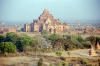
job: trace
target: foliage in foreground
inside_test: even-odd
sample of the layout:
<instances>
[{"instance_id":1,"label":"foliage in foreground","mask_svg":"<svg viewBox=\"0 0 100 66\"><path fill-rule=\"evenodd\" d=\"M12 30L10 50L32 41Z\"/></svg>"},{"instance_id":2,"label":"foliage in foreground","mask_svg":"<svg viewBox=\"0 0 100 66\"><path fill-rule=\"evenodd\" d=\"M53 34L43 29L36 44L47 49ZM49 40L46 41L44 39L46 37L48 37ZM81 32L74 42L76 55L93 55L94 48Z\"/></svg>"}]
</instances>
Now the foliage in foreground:
<instances>
[{"instance_id":1,"label":"foliage in foreground","mask_svg":"<svg viewBox=\"0 0 100 66\"><path fill-rule=\"evenodd\" d=\"M0 35L0 43L5 41L6 36L1 34Z\"/></svg>"},{"instance_id":2,"label":"foliage in foreground","mask_svg":"<svg viewBox=\"0 0 100 66\"><path fill-rule=\"evenodd\" d=\"M81 61L82 64L87 64L88 62L88 60L84 58L82 58Z\"/></svg>"},{"instance_id":3,"label":"foliage in foreground","mask_svg":"<svg viewBox=\"0 0 100 66\"><path fill-rule=\"evenodd\" d=\"M71 52L67 52L67 53L69 56L70 58Z\"/></svg>"},{"instance_id":4,"label":"foliage in foreground","mask_svg":"<svg viewBox=\"0 0 100 66\"><path fill-rule=\"evenodd\" d=\"M28 46L32 46L34 44L35 40L35 39L25 34L19 34L12 32L10 32L5 35L1 34L3 35L0 35L0 43L3 42L12 42L13 44L14 45L15 45L18 50L19 51L23 51L24 48Z\"/></svg>"},{"instance_id":5,"label":"foliage in foreground","mask_svg":"<svg viewBox=\"0 0 100 66\"><path fill-rule=\"evenodd\" d=\"M62 54L62 51L57 51L56 54L59 58Z\"/></svg>"},{"instance_id":6,"label":"foliage in foreground","mask_svg":"<svg viewBox=\"0 0 100 66\"><path fill-rule=\"evenodd\" d=\"M65 61L61 62L57 65L60 66L68 66L68 62L63 62Z\"/></svg>"},{"instance_id":7,"label":"foliage in foreground","mask_svg":"<svg viewBox=\"0 0 100 66\"><path fill-rule=\"evenodd\" d=\"M8 52L6 53L12 53L16 52L16 47L13 43L9 42L1 42L0 45L0 49L2 53Z\"/></svg>"},{"instance_id":8,"label":"foliage in foreground","mask_svg":"<svg viewBox=\"0 0 100 66\"><path fill-rule=\"evenodd\" d=\"M43 59L41 57L38 62L38 65L36 66L43 66Z\"/></svg>"}]
</instances>

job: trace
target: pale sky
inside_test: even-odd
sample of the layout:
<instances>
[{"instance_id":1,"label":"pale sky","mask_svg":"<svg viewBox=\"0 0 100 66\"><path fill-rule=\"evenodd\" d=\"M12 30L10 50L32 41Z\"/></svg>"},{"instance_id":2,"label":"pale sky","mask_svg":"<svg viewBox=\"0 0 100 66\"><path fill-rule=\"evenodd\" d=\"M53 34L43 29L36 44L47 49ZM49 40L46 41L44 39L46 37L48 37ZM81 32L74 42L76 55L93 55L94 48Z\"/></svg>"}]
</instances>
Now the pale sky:
<instances>
[{"instance_id":1,"label":"pale sky","mask_svg":"<svg viewBox=\"0 0 100 66\"><path fill-rule=\"evenodd\" d=\"M33 21L33 19L38 19L38 18L42 13L45 8L47 8L52 15L53 15L55 19L58 19L59 17L60 21L76 20L100 20L100 0L0 0L0 22L4 21L5 22L28 22L26 23L30 22L29 23Z\"/></svg>"}]
</instances>

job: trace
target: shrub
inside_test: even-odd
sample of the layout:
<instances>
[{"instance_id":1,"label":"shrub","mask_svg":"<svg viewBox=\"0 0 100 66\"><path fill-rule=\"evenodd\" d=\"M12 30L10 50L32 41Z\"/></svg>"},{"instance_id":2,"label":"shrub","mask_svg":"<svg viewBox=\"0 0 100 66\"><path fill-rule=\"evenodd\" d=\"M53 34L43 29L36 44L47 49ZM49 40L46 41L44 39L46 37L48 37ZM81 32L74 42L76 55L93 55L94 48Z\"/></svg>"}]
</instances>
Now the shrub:
<instances>
[{"instance_id":1,"label":"shrub","mask_svg":"<svg viewBox=\"0 0 100 66\"><path fill-rule=\"evenodd\" d=\"M60 66L68 66L68 62L61 62L57 65Z\"/></svg>"},{"instance_id":2,"label":"shrub","mask_svg":"<svg viewBox=\"0 0 100 66\"><path fill-rule=\"evenodd\" d=\"M16 52L16 47L13 43L9 42L4 42L0 43L0 49L2 53L6 53L4 52L8 53L12 53Z\"/></svg>"},{"instance_id":3,"label":"shrub","mask_svg":"<svg viewBox=\"0 0 100 66\"><path fill-rule=\"evenodd\" d=\"M85 41L87 42L82 42L82 45L86 48L90 48L91 46L91 45L90 41Z\"/></svg>"},{"instance_id":4,"label":"shrub","mask_svg":"<svg viewBox=\"0 0 100 66\"><path fill-rule=\"evenodd\" d=\"M40 58L38 64L38 66L43 66L43 60L44 59Z\"/></svg>"},{"instance_id":5,"label":"shrub","mask_svg":"<svg viewBox=\"0 0 100 66\"><path fill-rule=\"evenodd\" d=\"M49 66L53 66L51 62Z\"/></svg>"},{"instance_id":6,"label":"shrub","mask_svg":"<svg viewBox=\"0 0 100 66\"><path fill-rule=\"evenodd\" d=\"M56 34L52 34L49 36L49 40L54 41L58 39L59 37L60 36Z\"/></svg>"},{"instance_id":7,"label":"shrub","mask_svg":"<svg viewBox=\"0 0 100 66\"><path fill-rule=\"evenodd\" d=\"M5 56L8 56L8 53L6 52L4 52Z\"/></svg>"},{"instance_id":8,"label":"shrub","mask_svg":"<svg viewBox=\"0 0 100 66\"><path fill-rule=\"evenodd\" d=\"M61 60L66 60L66 57L60 57Z\"/></svg>"},{"instance_id":9,"label":"shrub","mask_svg":"<svg viewBox=\"0 0 100 66\"><path fill-rule=\"evenodd\" d=\"M56 55L60 57L62 55L62 51L58 51L57 50Z\"/></svg>"},{"instance_id":10,"label":"shrub","mask_svg":"<svg viewBox=\"0 0 100 66\"><path fill-rule=\"evenodd\" d=\"M81 59L81 63L83 64L87 64L88 62L88 60L86 59Z\"/></svg>"},{"instance_id":11,"label":"shrub","mask_svg":"<svg viewBox=\"0 0 100 66\"><path fill-rule=\"evenodd\" d=\"M0 42L4 42L4 41L6 37L5 35L0 34Z\"/></svg>"},{"instance_id":12,"label":"shrub","mask_svg":"<svg viewBox=\"0 0 100 66\"><path fill-rule=\"evenodd\" d=\"M67 52L67 53L69 56L70 58L71 52Z\"/></svg>"}]
</instances>

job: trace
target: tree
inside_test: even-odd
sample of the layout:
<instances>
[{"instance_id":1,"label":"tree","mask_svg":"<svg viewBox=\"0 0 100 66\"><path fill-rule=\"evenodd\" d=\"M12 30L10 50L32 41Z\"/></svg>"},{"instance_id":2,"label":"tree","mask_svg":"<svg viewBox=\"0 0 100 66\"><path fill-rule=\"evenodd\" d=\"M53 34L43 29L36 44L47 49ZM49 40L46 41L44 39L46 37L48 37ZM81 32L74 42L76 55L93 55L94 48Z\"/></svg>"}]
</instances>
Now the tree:
<instances>
[{"instance_id":1,"label":"tree","mask_svg":"<svg viewBox=\"0 0 100 66\"><path fill-rule=\"evenodd\" d=\"M82 46L83 41L81 44L78 40L74 40L73 42L76 48L76 49L83 48L83 44Z\"/></svg>"},{"instance_id":2,"label":"tree","mask_svg":"<svg viewBox=\"0 0 100 66\"><path fill-rule=\"evenodd\" d=\"M86 38L86 40L90 41L93 46L96 42L96 37L94 36L90 36Z\"/></svg>"},{"instance_id":3,"label":"tree","mask_svg":"<svg viewBox=\"0 0 100 66\"><path fill-rule=\"evenodd\" d=\"M35 40L33 40L35 39L25 34L22 34L20 38L17 40L16 40L15 44L17 48L19 51L23 51L24 48L28 46L32 46L33 45Z\"/></svg>"},{"instance_id":4,"label":"tree","mask_svg":"<svg viewBox=\"0 0 100 66\"><path fill-rule=\"evenodd\" d=\"M96 39L96 41L98 41L100 45L100 37L97 36Z\"/></svg>"},{"instance_id":5,"label":"tree","mask_svg":"<svg viewBox=\"0 0 100 66\"><path fill-rule=\"evenodd\" d=\"M71 39L71 35L66 35L67 40L68 39Z\"/></svg>"},{"instance_id":6,"label":"tree","mask_svg":"<svg viewBox=\"0 0 100 66\"><path fill-rule=\"evenodd\" d=\"M51 43L54 49L55 47L57 49L62 47L64 50L70 50L74 48L75 47L73 42L71 41L73 40L67 39L62 39L60 38Z\"/></svg>"},{"instance_id":7,"label":"tree","mask_svg":"<svg viewBox=\"0 0 100 66\"><path fill-rule=\"evenodd\" d=\"M2 53L8 52L6 53L12 53L16 52L16 47L13 43L9 42L1 42L0 45L0 49Z\"/></svg>"},{"instance_id":8,"label":"tree","mask_svg":"<svg viewBox=\"0 0 100 66\"><path fill-rule=\"evenodd\" d=\"M82 42L82 45L86 48L90 48L91 46L91 42L89 41L85 41L87 42Z\"/></svg>"},{"instance_id":9,"label":"tree","mask_svg":"<svg viewBox=\"0 0 100 66\"><path fill-rule=\"evenodd\" d=\"M38 62L38 66L43 66L43 59L41 57Z\"/></svg>"},{"instance_id":10,"label":"tree","mask_svg":"<svg viewBox=\"0 0 100 66\"><path fill-rule=\"evenodd\" d=\"M59 37L59 35L55 34L51 34L49 38L49 40L54 41L58 39Z\"/></svg>"},{"instance_id":11,"label":"tree","mask_svg":"<svg viewBox=\"0 0 100 66\"><path fill-rule=\"evenodd\" d=\"M18 41L19 37L16 33L12 32L6 34L6 39L4 39L8 42L10 42L15 43L17 39Z\"/></svg>"},{"instance_id":12,"label":"tree","mask_svg":"<svg viewBox=\"0 0 100 66\"><path fill-rule=\"evenodd\" d=\"M62 51L57 51L56 54L57 56L61 57L62 53Z\"/></svg>"},{"instance_id":13,"label":"tree","mask_svg":"<svg viewBox=\"0 0 100 66\"><path fill-rule=\"evenodd\" d=\"M69 56L70 58L71 52L67 52L67 53Z\"/></svg>"},{"instance_id":14,"label":"tree","mask_svg":"<svg viewBox=\"0 0 100 66\"><path fill-rule=\"evenodd\" d=\"M5 35L1 34L0 35L0 42L4 42L4 41L6 37Z\"/></svg>"},{"instance_id":15,"label":"tree","mask_svg":"<svg viewBox=\"0 0 100 66\"><path fill-rule=\"evenodd\" d=\"M77 39L80 43L83 42L83 37L82 39L81 35L77 35Z\"/></svg>"}]
</instances>

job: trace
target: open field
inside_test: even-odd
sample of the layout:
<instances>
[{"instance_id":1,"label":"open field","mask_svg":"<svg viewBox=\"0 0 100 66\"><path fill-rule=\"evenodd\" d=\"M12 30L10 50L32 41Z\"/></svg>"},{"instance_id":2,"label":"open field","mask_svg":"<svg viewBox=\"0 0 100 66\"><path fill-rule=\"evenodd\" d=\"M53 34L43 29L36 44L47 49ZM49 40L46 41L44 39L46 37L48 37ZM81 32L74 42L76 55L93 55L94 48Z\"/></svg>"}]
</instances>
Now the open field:
<instances>
[{"instance_id":1,"label":"open field","mask_svg":"<svg viewBox=\"0 0 100 66\"><path fill-rule=\"evenodd\" d=\"M89 53L88 53L90 49L81 49L77 50L70 51L71 52L70 58L71 57L79 57L92 59L95 59L95 60L100 59L99 57L95 57L95 58L94 57L89 55ZM64 51L62 54L63 57L69 57L67 53L68 52L70 52L68 51ZM56 53L46 53L45 55L58 57L54 54ZM96 55L99 56L100 56L100 54Z\"/></svg>"},{"instance_id":2,"label":"open field","mask_svg":"<svg viewBox=\"0 0 100 66\"><path fill-rule=\"evenodd\" d=\"M31 56L33 55L27 55L29 56L25 56L11 57L0 57L0 66L4 66L2 65L9 66L37 66L37 63L39 59L41 56L33 56L35 55ZM94 56L96 57L88 56L88 53L89 49L81 49L77 50L69 51L71 52L71 56L69 57L74 57L79 58L79 57L84 58L86 58L96 60L100 59L100 56L96 56L98 57ZM56 63L60 61L58 57L57 59L57 55L56 57L55 53L45 53L43 58L44 60L44 62L45 66L47 66L52 62L53 64L57 64ZM67 51L64 51L62 55L62 56L67 58L68 57L70 56L68 56ZM55 66L57 65L53 65Z\"/></svg>"}]
</instances>

